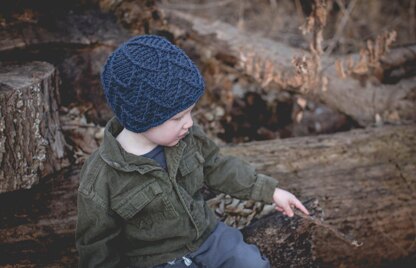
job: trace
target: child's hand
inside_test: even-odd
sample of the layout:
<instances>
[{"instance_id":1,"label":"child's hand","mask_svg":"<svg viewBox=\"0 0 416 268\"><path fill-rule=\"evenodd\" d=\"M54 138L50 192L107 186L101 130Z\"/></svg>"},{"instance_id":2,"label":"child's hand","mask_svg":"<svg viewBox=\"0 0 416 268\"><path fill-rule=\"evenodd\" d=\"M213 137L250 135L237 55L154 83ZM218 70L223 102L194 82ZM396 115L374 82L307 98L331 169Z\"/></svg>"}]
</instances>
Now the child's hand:
<instances>
[{"instance_id":1,"label":"child's hand","mask_svg":"<svg viewBox=\"0 0 416 268\"><path fill-rule=\"evenodd\" d=\"M290 217L294 216L293 207L299 208L297 209L301 210L304 214L310 215L308 211L296 197L291 193L282 189L278 188L276 188L273 195L273 199L277 208L275 209Z\"/></svg>"}]
</instances>

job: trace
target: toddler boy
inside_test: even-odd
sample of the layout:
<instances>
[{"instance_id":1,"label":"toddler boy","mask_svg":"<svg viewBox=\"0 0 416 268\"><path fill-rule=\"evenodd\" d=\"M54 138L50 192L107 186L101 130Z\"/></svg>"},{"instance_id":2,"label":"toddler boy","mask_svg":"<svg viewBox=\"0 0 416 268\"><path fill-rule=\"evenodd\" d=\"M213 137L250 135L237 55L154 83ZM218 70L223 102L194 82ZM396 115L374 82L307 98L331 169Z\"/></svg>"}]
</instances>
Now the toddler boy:
<instances>
[{"instance_id":1,"label":"toddler boy","mask_svg":"<svg viewBox=\"0 0 416 268\"><path fill-rule=\"evenodd\" d=\"M82 168L78 197L78 219L76 233L76 243L80 259L80 267L231 267L245 268L269 267L269 262L260 253L257 247L245 243L240 232L219 222L204 201L200 191L204 184L216 191L226 193L241 199L250 199L276 203L276 209L293 217L292 205L305 212L309 213L294 195L277 187L276 179L258 173L247 163L233 157L220 155L218 147L207 137L199 127L193 125L191 110L204 92L203 78L197 68L184 52L162 37L145 35L132 38L117 48L108 58L101 76L106 99L115 115L106 125L103 143L98 150L91 155Z\"/></svg>"}]
</instances>

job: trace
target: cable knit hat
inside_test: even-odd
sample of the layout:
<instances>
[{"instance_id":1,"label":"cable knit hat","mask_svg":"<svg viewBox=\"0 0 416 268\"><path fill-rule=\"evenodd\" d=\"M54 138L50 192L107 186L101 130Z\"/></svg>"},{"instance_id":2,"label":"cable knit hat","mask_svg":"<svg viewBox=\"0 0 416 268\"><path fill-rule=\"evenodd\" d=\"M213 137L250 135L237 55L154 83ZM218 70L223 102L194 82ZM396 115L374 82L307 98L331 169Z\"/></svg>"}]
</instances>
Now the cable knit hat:
<instances>
[{"instance_id":1,"label":"cable knit hat","mask_svg":"<svg viewBox=\"0 0 416 268\"><path fill-rule=\"evenodd\" d=\"M118 47L108 58L101 76L101 80L108 103L119 120L125 128L136 133L143 132L153 127L160 125L178 113L186 109L196 102L202 95L204 91L204 81L198 69L183 51L162 37L151 35L143 35L132 38Z\"/></svg>"}]
</instances>

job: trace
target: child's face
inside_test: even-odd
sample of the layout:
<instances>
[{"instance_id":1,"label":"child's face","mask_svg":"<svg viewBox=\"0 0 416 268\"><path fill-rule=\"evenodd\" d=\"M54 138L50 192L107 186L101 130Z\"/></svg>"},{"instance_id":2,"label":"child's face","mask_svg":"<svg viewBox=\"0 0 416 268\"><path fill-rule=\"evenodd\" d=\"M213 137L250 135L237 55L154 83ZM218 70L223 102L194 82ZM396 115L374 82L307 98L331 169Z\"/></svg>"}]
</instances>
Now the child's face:
<instances>
[{"instance_id":1,"label":"child's face","mask_svg":"<svg viewBox=\"0 0 416 268\"><path fill-rule=\"evenodd\" d=\"M176 145L181 139L185 137L188 132L189 128L191 128L193 124L193 121L191 116L191 112L195 104L187 109L177 114L162 124L156 127L154 127L142 133L148 140L156 144L170 147Z\"/></svg>"}]
</instances>

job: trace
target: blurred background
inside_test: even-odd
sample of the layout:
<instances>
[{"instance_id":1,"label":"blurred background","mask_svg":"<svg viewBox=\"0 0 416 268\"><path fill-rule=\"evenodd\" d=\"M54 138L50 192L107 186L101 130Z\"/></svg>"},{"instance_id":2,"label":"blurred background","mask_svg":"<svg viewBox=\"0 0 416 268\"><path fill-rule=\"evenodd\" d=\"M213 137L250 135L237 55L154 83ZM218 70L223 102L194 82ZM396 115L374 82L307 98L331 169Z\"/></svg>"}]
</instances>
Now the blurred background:
<instances>
[{"instance_id":1,"label":"blurred background","mask_svg":"<svg viewBox=\"0 0 416 268\"><path fill-rule=\"evenodd\" d=\"M416 115L416 0L356 0L218 0L212 1L158 0L1 0L0 8L0 267L73 267L77 261L73 235L76 217L76 193L80 168L85 160L101 144L105 124L113 116L107 104L100 85L100 71L107 57L120 43L137 34L159 34L183 49L200 68L206 82L206 93L194 110L193 119L220 145L255 162L257 166L277 176L284 173L296 183L283 180L283 184L303 198L318 198L327 210L335 209L321 218L350 236L375 237L373 230L358 232L362 225L386 226L384 242L374 241L368 245L380 245L384 249L368 253L340 253L349 249L339 244L338 257L314 253L310 242L304 255L308 261L299 261L294 267L402 267L415 265L415 168L414 124ZM312 144L319 148L342 148L330 154L316 169L329 171L331 177L336 179L325 192L312 192L322 184L321 180L313 182L304 189L294 169L268 163L266 159L256 160L261 151L254 156L244 152L255 147L274 150L298 149L303 144ZM385 179L392 181L379 183L382 188L369 188L367 193L351 191L351 200L331 206L332 197L326 193L348 188L348 181L357 186L347 173L364 179L358 187L379 187L364 180L370 177L379 182ZM384 220L391 208L391 199L403 210L400 219L401 233ZM360 214L346 224L341 215L359 202L368 204L364 211L374 219ZM367 151L372 157L352 154L338 163L327 160L341 156L350 146L355 153L372 141L377 143ZM368 164L373 168L389 163L389 168L358 170L357 166L347 166L351 159ZM239 223L233 214L229 223L241 229L260 218L254 216ZM373 195L386 197L372 202L386 205L381 208L367 200ZM316 171L308 165L302 178L309 176ZM395 137L394 147L383 147L391 137ZM285 157L294 161L302 156L288 153ZM277 256L288 261L291 255L284 252ZM359 136L361 132L368 140L354 143ZM299 223L305 235L310 226ZM262 204L257 212L265 216L265 209ZM223 220L228 220L222 211L216 214ZM348 236L338 235L347 242L353 239ZM321 136L344 132L344 136ZM210 203L216 206L221 203L218 198ZM327 139L331 141L323 146L320 142ZM311 157L318 159L319 153L314 152ZM361 201L352 201L359 193ZM207 199L216 196L208 191ZM271 142L249 145L256 141ZM312 254L320 257L312 262ZM282 140L281 146L275 140Z\"/></svg>"}]
</instances>

